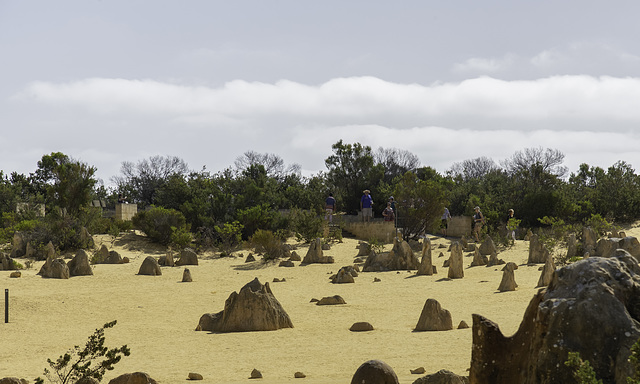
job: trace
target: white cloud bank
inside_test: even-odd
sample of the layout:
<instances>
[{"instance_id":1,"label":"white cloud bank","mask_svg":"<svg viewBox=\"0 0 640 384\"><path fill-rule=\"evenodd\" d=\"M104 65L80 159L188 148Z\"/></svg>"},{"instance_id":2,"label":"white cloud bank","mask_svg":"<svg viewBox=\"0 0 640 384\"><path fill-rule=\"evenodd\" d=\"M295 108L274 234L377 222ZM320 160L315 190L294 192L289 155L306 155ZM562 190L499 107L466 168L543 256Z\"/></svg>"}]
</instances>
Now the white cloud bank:
<instances>
[{"instance_id":1,"label":"white cloud bank","mask_svg":"<svg viewBox=\"0 0 640 384\"><path fill-rule=\"evenodd\" d=\"M640 159L636 151L640 143L640 79L584 76L557 76L528 81L507 81L483 77L452 83L427 85L394 83L371 77L337 78L315 86L283 80L273 84L235 80L217 88L166 83L156 81L96 78L67 83L33 82L12 98L13 106L30 114L18 118L23 130L12 133L11 142L29 142L28 152L43 154L58 150L97 166L101 177L106 179L117 174L121 160L135 161L154 154L167 154L181 156L196 170L205 165L212 171L233 165L234 158L248 150L280 154L287 163L298 163L309 173L324 169L324 159L331 154L331 145L341 139L348 143L357 141L375 148L381 146L407 149L419 156L423 163L444 172L453 162L480 156L502 159L525 147L538 146L557 148L566 154L567 164L572 171L582 162L605 167L620 159L638 165ZM11 148L17 157L25 155L27 148ZM5 133L0 133L0 143L8 140Z\"/></svg>"}]
</instances>

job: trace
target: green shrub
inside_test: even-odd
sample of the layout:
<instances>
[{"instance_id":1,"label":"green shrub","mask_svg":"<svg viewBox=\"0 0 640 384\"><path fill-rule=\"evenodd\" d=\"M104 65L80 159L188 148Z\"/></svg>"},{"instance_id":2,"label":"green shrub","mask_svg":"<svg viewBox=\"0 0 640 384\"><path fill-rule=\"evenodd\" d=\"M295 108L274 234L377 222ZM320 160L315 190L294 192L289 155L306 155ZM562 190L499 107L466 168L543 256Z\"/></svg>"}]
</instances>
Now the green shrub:
<instances>
[{"instance_id":1,"label":"green shrub","mask_svg":"<svg viewBox=\"0 0 640 384\"><path fill-rule=\"evenodd\" d=\"M60 356L54 361L46 359L52 371L45 368L44 374L51 383L66 384L75 383L84 378L95 378L98 382L103 379L104 373L108 370L113 370L113 366L121 360L122 356L130 356L130 350L125 344L122 347L109 349L104 346L105 339L104 330L113 327L118 322L114 320L97 329L88 339L83 349L77 346ZM39 377L34 381L38 384L43 384L44 380Z\"/></svg>"},{"instance_id":2,"label":"green shrub","mask_svg":"<svg viewBox=\"0 0 640 384\"><path fill-rule=\"evenodd\" d=\"M283 241L271 231L267 230L261 230L259 229L251 236L250 241L251 246L255 248L256 252L263 253L263 258L266 260L273 260L282 257L284 254L285 249Z\"/></svg>"},{"instance_id":3,"label":"green shrub","mask_svg":"<svg viewBox=\"0 0 640 384\"><path fill-rule=\"evenodd\" d=\"M230 223L226 223L220 226L215 226L214 228L218 235L219 240L218 245L225 254L230 254L234 248L238 246L242 241L242 231L244 226L237 221Z\"/></svg>"},{"instance_id":4,"label":"green shrub","mask_svg":"<svg viewBox=\"0 0 640 384\"><path fill-rule=\"evenodd\" d=\"M270 208L266 203L240 210L238 212L237 216L239 223L243 225L243 229L242 233L244 239L249 239L258 229L267 230L271 230L275 228L278 217L278 213Z\"/></svg>"},{"instance_id":5,"label":"green shrub","mask_svg":"<svg viewBox=\"0 0 640 384\"><path fill-rule=\"evenodd\" d=\"M585 226L591 227L598 236L604 235L615 227L599 214L592 214L590 218L585 220Z\"/></svg>"},{"instance_id":6,"label":"green shrub","mask_svg":"<svg viewBox=\"0 0 640 384\"><path fill-rule=\"evenodd\" d=\"M595 372L593 368L588 361L583 361L580 356L579 352L569 352L568 359L565 363L565 365L573 369L573 375L576 380L580 384L602 384L602 380L597 379Z\"/></svg>"},{"instance_id":7,"label":"green shrub","mask_svg":"<svg viewBox=\"0 0 640 384\"><path fill-rule=\"evenodd\" d=\"M181 212L173 209L167 209L160 207L154 207L148 210L138 212L132 219L133 226L137 229L143 231L152 241L165 245L173 244L178 245L184 243L188 237L185 234L188 230L185 217Z\"/></svg>"},{"instance_id":8,"label":"green shrub","mask_svg":"<svg viewBox=\"0 0 640 384\"><path fill-rule=\"evenodd\" d=\"M290 217L291 223L291 228L295 234L298 241L310 242L317 238L322 236L324 222L322 218L313 212L299 209L295 209L291 211Z\"/></svg>"}]
</instances>

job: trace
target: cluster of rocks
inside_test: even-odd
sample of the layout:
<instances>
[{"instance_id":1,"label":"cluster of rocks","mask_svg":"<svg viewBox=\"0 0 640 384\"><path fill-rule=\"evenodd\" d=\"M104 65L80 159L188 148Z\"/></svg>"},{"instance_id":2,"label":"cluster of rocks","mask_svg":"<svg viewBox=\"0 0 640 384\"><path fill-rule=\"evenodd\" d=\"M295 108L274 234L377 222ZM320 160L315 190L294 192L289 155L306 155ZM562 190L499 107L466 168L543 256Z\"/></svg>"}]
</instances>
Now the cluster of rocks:
<instances>
[{"instance_id":1,"label":"cluster of rocks","mask_svg":"<svg viewBox=\"0 0 640 384\"><path fill-rule=\"evenodd\" d=\"M343 266L336 274L331 276L330 279L332 283L337 284L351 283L355 283L355 277L358 277L359 267L356 265L352 266Z\"/></svg>"},{"instance_id":2,"label":"cluster of rocks","mask_svg":"<svg viewBox=\"0 0 640 384\"><path fill-rule=\"evenodd\" d=\"M129 262L129 259L126 257L123 258L118 252L113 250L109 251L106 245L103 244L93 257L93 262L97 264L124 264Z\"/></svg>"},{"instance_id":3,"label":"cluster of rocks","mask_svg":"<svg viewBox=\"0 0 640 384\"><path fill-rule=\"evenodd\" d=\"M77 276L89 276L94 274L90 264L88 253L84 250L78 250L75 255L67 264L63 258L48 258L42 266L37 274L45 278L69 279L70 277Z\"/></svg>"},{"instance_id":4,"label":"cluster of rocks","mask_svg":"<svg viewBox=\"0 0 640 384\"><path fill-rule=\"evenodd\" d=\"M392 250L388 253L383 253L377 254L372 250L366 260L363 267L363 272L375 272L401 270L414 270L418 269L420 263L409 244L405 241L395 236Z\"/></svg>"},{"instance_id":5,"label":"cluster of rocks","mask_svg":"<svg viewBox=\"0 0 640 384\"><path fill-rule=\"evenodd\" d=\"M378 384L398 384L399 382L396 374L392 368L386 363L380 360L369 360L364 363L357 369L352 378L351 384L373 383ZM447 370L441 370L433 374L427 375L414 381L413 384L469 384L469 377L461 376ZM410 371L414 374L422 374L426 371L422 367L415 370Z\"/></svg>"}]
</instances>

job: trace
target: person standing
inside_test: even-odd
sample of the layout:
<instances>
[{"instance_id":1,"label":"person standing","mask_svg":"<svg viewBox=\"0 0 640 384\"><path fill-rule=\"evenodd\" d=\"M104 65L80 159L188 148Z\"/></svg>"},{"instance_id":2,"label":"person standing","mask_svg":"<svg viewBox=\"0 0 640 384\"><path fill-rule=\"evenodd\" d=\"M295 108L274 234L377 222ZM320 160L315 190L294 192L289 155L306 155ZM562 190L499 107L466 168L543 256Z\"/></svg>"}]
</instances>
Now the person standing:
<instances>
[{"instance_id":1,"label":"person standing","mask_svg":"<svg viewBox=\"0 0 640 384\"><path fill-rule=\"evenodd\" d=\"M514 210L509 208L508 213L506 220L506 227L507 231L511 231L511 236L514 242L515 242L516 238L515 230L515 226L514 224L510 224L511 219L515 219L514 214Z\"/></svg>"},{"instance_id":2,"label":"person standing","mask_svg":"<svg viewBox=\"0 0 640 384\"><path fill-rule=\"evenodd\" d=\"M332 218L335 211L336 213L336 201L332 193L329 193L329 196L326 198L325 203L325 208L326 212L325 216L325 220L328 220L329 223L332 223Z\"/></svg>"},{"instance_id":3,"label":"person standing","mask_svg":"<svg viewBox=\"0 0 640 384\"><path fill-rule=\"evenodd\" d=\"M383 211L382 214L384 218L384 221L394 221L395 215L390 202L389 203L388 201L387 206Z\"/></svg>"},{"instance_id":4,"label":"person standing","mask_svg":"<svg viewBox=\"0 0 640 384\"><path fill-rule=\"evenodd\" d=\"M474 231L476 242L479 242L479 234L485 221L484 217L481 212L479 206L477 206L473 209L475 209L475 213L473 217L474 221Z\"/></svg>"},{"instance_id":5,"label":"person standing","mask_svg":"<svg viewBox=\"0 0 640 384\"><path fill-rule=\"evenodd\" d=\"M373 214L372 209L373 205L373 201L369 190L367 189L363 191L363 196L361 197L360 206L362 214L363 220L365 222L369 222L371 219Z\"/></svg>"},{"instance_id":6,"label":"person standing","mask_svg":"<svg viewBox=\"0 0 640 384\"><path fill-rule=\"evenodd\" d=\"M445 237L447 236L448 222L450 221L451 217L450 211L445 206L443 215L441 217L441 224L440 226L442 235Z\"/></svg>"}]
</instances>

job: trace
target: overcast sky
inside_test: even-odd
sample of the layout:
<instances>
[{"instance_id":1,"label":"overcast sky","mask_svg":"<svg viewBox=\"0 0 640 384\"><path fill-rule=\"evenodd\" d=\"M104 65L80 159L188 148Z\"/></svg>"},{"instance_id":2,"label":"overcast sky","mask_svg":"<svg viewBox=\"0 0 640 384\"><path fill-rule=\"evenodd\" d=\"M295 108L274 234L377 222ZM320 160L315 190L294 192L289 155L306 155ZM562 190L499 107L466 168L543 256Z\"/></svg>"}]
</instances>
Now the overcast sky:
<instances>
[{"instance_id":1,"label":"overcast sky","mask_svg":"<svg viewBox=\"0 0 640 384\"><path fill-rule=\"evenodd\" d=\"M423 164L444 172L455 162L487 155L497 162L527 147L555 148L565 153L565 164L572 173L582 162L607 168L620 159L640 168L640 2L634 0L610 2L586 0L490 1L313 1L294 0L216 1L102 0L0 0L0 171L32 173L42 155L59 151L96 167L105 183L120 170L121 161L136 161L155 155L181 156L193 170L221 171L246 151L278 154L287 164L298 163L306 176L325 169L324 160L332 154L331 145L340 140L377 147L406 149L417 155Z\"/></svg>"}]
</instances>

